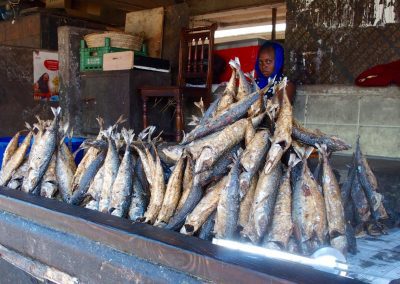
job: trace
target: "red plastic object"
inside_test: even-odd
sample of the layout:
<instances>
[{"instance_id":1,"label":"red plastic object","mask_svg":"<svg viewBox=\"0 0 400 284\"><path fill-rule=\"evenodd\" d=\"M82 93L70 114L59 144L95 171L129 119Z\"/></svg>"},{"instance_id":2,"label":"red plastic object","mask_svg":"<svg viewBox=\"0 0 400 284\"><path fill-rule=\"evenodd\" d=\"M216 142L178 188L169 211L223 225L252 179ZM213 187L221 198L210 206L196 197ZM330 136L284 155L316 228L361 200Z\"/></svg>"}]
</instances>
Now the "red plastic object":
<instances>
[{"instance_id":1,"label":"red plastic object","mask_svg":"<svg viewBox=\"0 0 400 284\"><path fill-rule=\"evenodd\" d=\"M246 46L248 47L228 48L230 49L215 50L214 53L218 55L224 59L226 63L226 68L225 72L221 75L219 79L219 83L222 82L228 81L231 75L231 69L229 66L229 61L233 58L238 57L240 61L243 72L249 72L253 70L257 57L259 46Z\"/></svg>"},{"instance_id":2,"label":"red plastic object","mask_svg":"<svg viewBox=\"0 0 400 284\"><path fill-rule=\"evenodd\" d=\"M356 85L365 87L380 86L387 86L394 83L400 86L400 60L385 64L377 65L363 72L356 78L355 83Z\"/></svg>"}]
</instances>

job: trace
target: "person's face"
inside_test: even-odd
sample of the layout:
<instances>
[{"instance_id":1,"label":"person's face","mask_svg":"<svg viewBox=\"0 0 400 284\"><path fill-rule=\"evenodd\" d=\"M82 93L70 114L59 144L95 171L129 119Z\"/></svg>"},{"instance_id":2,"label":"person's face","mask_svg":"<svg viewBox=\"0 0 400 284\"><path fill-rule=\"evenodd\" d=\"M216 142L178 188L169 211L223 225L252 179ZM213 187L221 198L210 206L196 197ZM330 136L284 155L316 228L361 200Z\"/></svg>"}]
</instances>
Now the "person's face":
<instances>
[{"instance_id":1,"label":"person's face","mask_svg":"<svg viewBox=\"0 0 400 284\"><path fill-rule=\"evenodd\" d=\"M48 74L44 74L43 79L44 81L48 81L49 79L49 75Z\"/></svg>"},{"instance_id":2,"label":"person's face","mask_svg":"<svg viewBox=\"0 0 400 284\"><path fill-rule=\"evenodd\" d=\"M268 77L273 73L275 64L275 61L274 56L275 58L274 50L272 49L268 49L261 51L259 57L259 63L258 61L260 71L261 71L264 76Z\"/></svg>"}]
</instances>

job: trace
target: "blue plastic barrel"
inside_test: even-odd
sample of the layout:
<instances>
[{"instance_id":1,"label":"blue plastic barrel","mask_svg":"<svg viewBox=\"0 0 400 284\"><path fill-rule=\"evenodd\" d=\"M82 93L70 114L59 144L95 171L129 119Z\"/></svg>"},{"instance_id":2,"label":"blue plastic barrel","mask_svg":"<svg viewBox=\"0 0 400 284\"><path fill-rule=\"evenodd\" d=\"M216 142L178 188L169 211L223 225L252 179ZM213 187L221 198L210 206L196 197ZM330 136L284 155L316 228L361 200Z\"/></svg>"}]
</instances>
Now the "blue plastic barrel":
<instances>
[{"instance_id":1,"label":"blue plastic barrel","mask_svg":"<svg viewBox=\"0 0 400 284\"><path fill-rule=\"evenodd\" d=\"M5 150L9 142L11 141L12 137L0 137L0 166L1 168L1 164ZM72 151L75 152L79 147L85 139L86 138L77 137L73 137L72 140ZM76 155L75 160L76 164L77 164L82 160L83 156L83 151L81 151ZM24 140L25 136L20 136L19 141L20 144ZM67 138L63 141L69 145L69 139Z\"/></svg>"}]
</instances>

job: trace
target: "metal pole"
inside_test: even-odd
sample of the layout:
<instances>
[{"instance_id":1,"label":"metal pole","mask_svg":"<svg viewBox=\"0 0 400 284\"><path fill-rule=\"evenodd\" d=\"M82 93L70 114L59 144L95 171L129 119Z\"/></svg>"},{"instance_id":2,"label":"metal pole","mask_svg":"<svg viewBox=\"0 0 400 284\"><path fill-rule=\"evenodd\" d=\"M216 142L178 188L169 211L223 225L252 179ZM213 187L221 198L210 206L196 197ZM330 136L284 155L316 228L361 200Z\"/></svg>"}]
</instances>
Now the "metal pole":
<instances>
[{"instance_id":1,"label":"metal pole","mask_svg":"<svg viewBox=\"0 0 400 284\"><path fill-rule=\"evenodd\" d=\"M277 8L272 8L272 27L271 40L276 40L276 26L277 12Z\"/></svg>"}]
</instances>

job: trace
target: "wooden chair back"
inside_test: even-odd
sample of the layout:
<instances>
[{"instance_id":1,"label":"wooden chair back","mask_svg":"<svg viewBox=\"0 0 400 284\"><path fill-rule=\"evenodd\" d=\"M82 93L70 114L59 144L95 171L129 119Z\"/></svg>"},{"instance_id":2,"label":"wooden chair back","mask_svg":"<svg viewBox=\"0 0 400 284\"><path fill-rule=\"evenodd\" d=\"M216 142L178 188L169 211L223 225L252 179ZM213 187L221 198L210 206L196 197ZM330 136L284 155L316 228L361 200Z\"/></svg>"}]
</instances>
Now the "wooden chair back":
<instances>
[{"instance_id":1,"label":"wooden chair back","mask_svg":"<svg viewBox=\"0 0 400 284\"><path fill-rule=\"evenodd\" d=\"M207 89L211 91L212 79L213 56L214 44L214 34L218 25L214 24L206 27L201 27L190 29L184 28L181 32L180 39L179 62L178 83L179 87L185 87L187 83L198 84L205 84Z\"/></svg>"}]
</instances>

